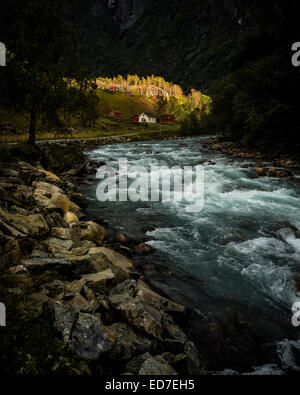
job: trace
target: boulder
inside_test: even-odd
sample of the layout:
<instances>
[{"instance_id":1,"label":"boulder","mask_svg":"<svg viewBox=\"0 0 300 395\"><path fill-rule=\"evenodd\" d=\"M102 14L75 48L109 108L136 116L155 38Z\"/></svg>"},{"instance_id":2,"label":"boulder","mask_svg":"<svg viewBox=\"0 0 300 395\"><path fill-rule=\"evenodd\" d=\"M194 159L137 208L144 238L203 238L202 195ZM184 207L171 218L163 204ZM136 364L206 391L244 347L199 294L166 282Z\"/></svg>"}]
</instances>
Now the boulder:
<instances>
[{"instance_id":1,"label":"boulder","mask_svg":"<svg viewBox=\"0 0 300 395\"><path fill-rule=\"evenodd\" d=\"M109 355L110 359L119 361L120 360L129 360L139 354L144 353L150 351L153 345L153 341L134 330L126 323L121 322L119 323L115 323L107 328L114 334L116 338L116 342L114 346Z\"/></svg>"},{"instance_id":2,"label":"boulder","mask_svg":"<svg viewBox=\"0 0 300 395\"><path fill-rule=\"evenodd\" d=\"M53 173L45 170L39 170L39 172L45 176L46 180L51 181L57 183L62 183L62 180L57 176Z\"/></svg>"},{"instance_id":3,"label":"boulder","mask_svg":"<svg viewBox=\"0 0 300 395\"><path fill-rule=\"evenodd\" d=\"M103 242L103 241L107 236L105 229L101 226L91 221L83 223L84 228L81 231L81 238L82 240L91 241L96 243L96 245L101 246Z\"/></svg>"},{"instance_id":4,"label":"boulder","mask_svg":"<svg viewBox=\"0 0 300 395\"><path fill-rule=\"evenodd\" d=\"M6 223L0 218L0 229L5 235L9 235L15 237L23 237L26 235L19 231L15 228L11 226Z\"/></svg>"},{"instance_id":5,"label":"boulder","mask_svg":"<svg viewBox=\"0 0 300 395\"><path fill-rule=\"evenodd\" d=\"M115 238L117 242L121 243L119 244L128 245L130 244L134 241L126 236L127 235L121 234L117 234Z\"/></svg>"},{"instance_id":6,"label":"boulder","mask_svg":"<svg viewBox=\"0 0 300 395\"><path fill-rule=\"evenodd\" d=\"M255 172L256 171L257 176L262 177L266 176L266 173L264 169L262 168L256 168Z\"/></svg>"},{"instance_id":7,"label":"boulder","mask_svg":"<svg viewBox=\"0 0 300 395\"><path fill-rule=\"evenodd\" d=\"M117 295L122 295L129 296L133 298L135 298L137 295L138 290L137 287L137 283L136 281L132 279L129 279L119 284L112 289L111 288L110 295L110 296Z\"/></svg>"},{"instance_id":8,"label":"boulder","mask_svg":"<svg viewBox=\"0 0 300 395\"><path fill-rule=\"evenodd\" d=\"M86 208L87 206L87 201L85 197L82 193L75 191L69 191L68 189L64 189L67 191L67 195L70 200L82 208Z\"/></svg>"},{"instance_id":9,"label":"boulder","mask_svg":"<svg viewBox=\"0 0 300 395\"><path fill-rule=\"evenodd\" d=\"M12 226L23 234L33 236L41 236L46 234L49 232L49 228L44 218L41 214L27 215L27 216L19 214L12 214L0 209L0 215L6 223Z\"/></svg>"},{"instance_id":10,"label":"boulder","mask_svg":"<svg viewBox=\"0 0 300 395\"><path fill-rule=\"evenodd\" d=\"M146 245L146 244L142 242L135 246L134 249L134 253L138 255L146 255L150 254L155 250L150 246Z\"/></svg>"},{"instance_id":11,"label":"boulder","mask_svg":"<svg viewBox=\"0 0 300 395\"><path fill-rule=\"evenodd\" d=\"M286 169L282 169L270 168L267 173L268 177L280 178L284 178L291 177L293 176L292 172Z\"/></svg>"},{"instance_id":12,"label":"boulder","mask_svg":"<svg viewBox=\"0 0 300 395\"><path fill-rule=\"evenodd\" d=\"M118 268L122 269L128 273L130 273L133 268L133 262L129 259L126 257L112 250L108 249L104 247L100 247L96 248L93 248L89 250L89 254L92 255L101 255L108 259L114 267L118 267Z\"/></svg>"},{"instance_id":13,"label":"boulder","mask_svg":"<svg viewBox=\"0 0 300 395\"><path fill-rule=\"evenodd\" d=\"M60 228L67 228L68 226L68 225L61 215L59 213L55 212L52 213L45 216L45 219L50 229L55 227Z\"/></svg>"},{"instance_id":14,"label":"boulder","mask_svg":"<svg viewBox=\"0 0 300 395\"><path fill-rule=\"evenodd\" d=\"M72 240L73 236L73 235L71 230L67 228L53 227L51 231L54 238L57 238L65 240Z\"/></svg>"},{"instance_id":15,"label":"boulder","mask_svg":"<svg viewBox=\"0 0 300 395\"><path fill-rule=\"evenodd\" d=\"M162 357L158 356L154 358L154 357L150 356L145 360L140 369L138 373L138 375L147 375L152 376L163 375L168 376L177 375L177 373Z\"/></svg>"},{"instance_id":16,"label":"boulder","mask_svg":"<svg viewBox=\"0 0 300 395\"><path fill-rule=\"evenodd\" d=\"M151 357L151 354L148 352L145 353L140 355L136 357L129 362L125 365L126 372L131 373L129 374L137 375L139 372L141 368L141 367L146 360Z\"/></svg>"},{"instance_id":17,"label":"boulder","mask_svg":"<svg viewBox=\"0 0 300 395\"><path fill-rule=\"evenodd\" d=\"M24 265L17 265L19 266L15 266L11 268L10 269L9 271L13 274L17 275L22 274L27 274L28 272L28 271Z\"/></svg>"},{"instance_id":18,"label":"boulder","mask_svg":"<svg viewBox=\"0 0 300 395\"><path fill-rule=\"evenodd\" d=\"M96 272L93 265L93 261L90 256L87 255L83 256L79 256L71 255L67 257L69 261L70 260L72 264L72 273L70 274L72 277L79 278L84 275Z\"/></svg>"},{"instance_id":19,"label":"boulder","mask_svg":"<svg viewBox=\"0 0 300 395\"><path fill-rule=\"evenodd\" d=\"M174 341L178 343L176 347L176 351L180 350L179 349L179 345L181 344L182 350L187 357L185 361L185 373L192 375L200 375L202 367L199 358L198 352L193 342L189 341L186 335L180 327L176 324L174 322L170 316L165 316L164 322L164 326L167 338Z\"/></svg>"},{"instance_id":20,"label":"boulder","mask_svg":"<svg viewBox=\"0 0 300 395\"><path fill-rule=\"evenodd\" d=\"M89 312L91 307L89 303L83 296L78 293L76 294L75 294L73 298L69 299L68 301L63 304L67 305L72 306L81 312L87 313Z\"/></svg>"},{"instance_id":21,"label":"boulder","mask_svg":"<svg viewBox=\"0 0 300 395\"><path fill-rule=\"evenodd\" d=\"M3 259L5 255L5 260L9 263L10 267L12 265L19 265L24 253L21 243L16 239L12 239L10 240L9 240L5 243L4 248L2 255Z\"/></svg>"},{"instance_id":22,"label":"boulder","mask_svg":"<svg viewBox=\"0 0 300 395\"><path fill-rule=\"evenodd\" d=\"M1 168L1 171L0 172L2 176L7 177L19 177L19 171L13 170L15 169L7 168Z\"/></svg>"},{"instance_id":23,"label":"boulder","mask_svg":"<svg viewBox=\"0 0 300 395\"><path fill-rule=\"evenodd\" d=\"M86 282L88 287L94 291L99 293L104 292L107 288L109 281L115 278L114 274L110 268L106 270L98 273L85 275L83 278Z\"/></svg>"},{"instance_id":24,"label":"boulder","mask_svg":"<svg viewBox=\"0 0 300 395\"><path fill-rule=\"evenodd\" d=\"M130 324L147 334L157 339L161 339L161 336L163 331L161 323L162 321L162 316L160 312L151 306L146 305L142 304L138 298L133 298L129 296L125 295L112 295L108 298L114 310L124 319Z\"/></svg>"},{"instance_id":25,"label":"boulder","mask_svg":"<svg viewBox=\"0 0 300 395\"><path fill-rule=\"evenodd\" d=\"M64 240L57 238L52 237L47 240L47 244L50 251L54 253L57 252L59 252L70 251L74 244L72 240Z\"/></svg>"},{"instance_id":26,"label":"boulder","mask_svg":"<svg viewBox=\"0 0 300 395\"><path fill-rule=\"evenodd\" d=\"M65 213L71 210L71 202L67 196L61 193L54 193L51 200L52 204L59 208Z\"/></svg>"},{"instance_id":27,"label":"boulder","mask_svg":"<svg viewBox=\"0 0 300 395\"><path fill-rule=\"evenodd\" d=\"M82 280L77 280L73 282L65 284L65 290L70 293L77 294L81 294L83 290L86 283L86 280L84 279L80 279Z\"/></svg>"},{"instance_id":28,"label":"boulder","mask_svg":"<svg viewBox=\"0 0 300 395\"><path fill-rule=\"evenodd\" d=\"M125 367L126 371L134 375L177 375L176 371L160 356L154 357L148 352L144 354L140 355L132 360L128 363L127 363Z\"/></svg>"},{"instance_id":29,"label":"boulder","mask_svg":"<svg viewBox=\"0 0 300 395\"><path fill-rule=\"evenodd\" d=\"M184 315L186 312L186 308L182 305L176 303L168 299L163 297L157 293L152 290L141 278L138 282L138 296L141 301L150 305L158 309L167 313L175 313Z\"/></svg>"},{"instance_id":30,"label":"boulder","mask_svg":"<svg viewBox=\"0 0 300 395\"><path fill-rule=\"evenodd\" d=\"M71 202L60 188L54 185L44 182L34 182L33 185L35 189L34 196L35 200L48 210L60 210L64 213L70 211L75 213L75 214L80 212L80 208L75 203Z\"/></svg>"},{"instance_id":31,"label":"boulder","mask_svg":"<svg viewBox=\"0 0 300 395\"><path fill-rule=\"evenodd\" d=\"M270 168L267 173L267 176L270 177L277 177L277 171L279 171L275 168Z\"/></svg>"},{"instance_id":32,"label":"boulder","mask_svg":"<svg viewBox=\"0 0 300 395\"><path fill-rule=\"evenodd\" d=\"M23 266L31 273L33 274L37 274L43 272L47 270L53 270L62 273L67 273L71 271L72 267L72 262L68 260L64 259L50 258L35 258L31 259L27 259L22 261Z\"/></svg>"},{"instance_id":33,"label":"boulder","mask_svg":"<svg viewBox=\"0 0 300 395\"><path fill-rule=\"evenodd\" d=\"M60 303L56 303L54 308L54 312L55 318L54 327L60 334L62 339L65 344L68 344L71 335L71 331L78 313L78 310L73 307L74 306L63 305Z\"/></svg>"},{"instance_id":34,"label":"boulder","mask_svg":"<svg viewBox=\"0 0 300 395\"><path fill-rule=\"evenodd\" d=\"M93 272L93 267L91 263L90 257L86 256L79 257L77 256L61 254L59 257L46 257L48 258L40 257L42 258L37 257L23 260L21 263L27 268L30 273L35 274L47 271L55 271L63 275L68 275L71 280L80 278L83 275Z\"/></svg>"},{"instance_id":35,"label":"boulder","mask_svg":"<svg viewBox=\"0 0 300 395\"><path fill-rule=\"evenodd\" d=\"M113 346L115 340L114 336L103 324L100 319L93 315L81 313L79 313L77 318L73 324L68 342L68 346L79 355L84 358L90 360L98 360L103 353L110 351Z\"/></svg>"},{"instance_id":36,"label":"boulder","mask_svg":"<svg viewBox=\"0 0 300 395\"><path fill-rule=\"evenodd\" d=\"M79 220L77 216L73 213L69 211L67 211L64 215L64 220L68 225L77 224L79 223Z\"/></svg>"},{"instance_id":37,"label":"boulder","mask_svg":"<svg viewBox=\"0 0 300 395\"><path fill-rule=\"evenodd\" d=\"M64 146L53 145L48 149L43 152L43 164L45 168L50 169L56 174L60 174L71 171L74 176L87 165L87 160L83 153L79 150L73 147L68 145Z\"/></svg>"}]
</instances>

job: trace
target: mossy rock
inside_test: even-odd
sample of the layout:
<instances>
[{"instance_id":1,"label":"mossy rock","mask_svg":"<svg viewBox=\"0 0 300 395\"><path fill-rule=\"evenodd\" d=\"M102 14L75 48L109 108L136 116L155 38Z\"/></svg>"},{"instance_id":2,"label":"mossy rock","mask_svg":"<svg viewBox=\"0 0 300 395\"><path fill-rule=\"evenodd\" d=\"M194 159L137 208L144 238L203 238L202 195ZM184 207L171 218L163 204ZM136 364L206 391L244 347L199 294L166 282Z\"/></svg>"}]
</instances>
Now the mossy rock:
<instances>
[{"instance_id":1,"label":"mossy rock","mask_svg":"<svg viewBox=\"0 0 300 395\"><path fill-rule=\"evenodd\" d=\"M5 164L5 168L9 162L10 164L14 159L14 158L11 152L11 147L6 145L0 145L0 171L4 164Z\"/></svg>"},{"instance_id":2,"label":"mossy rock","mask_svg":"<svg viewBox=\"0 0 300 395\"><path fill-rule=\"evenodd\" d=\"M73 169L83 166L86 161L86 158L83 153L79 150L71 146L56 146L54 145L48 149L44 151L43 155L43 159L42 159L44 167L52 171L56 174L60 174Z\"/></svg>"},{"instance_id":3,"label":"mossy rock","mask_svg":"<svg viewBox=\"0 0 300 395\"><path fill-rule=\"evenodd\" d=\"M11 376L20 375L36 375L41 376L64 375L80 375L81 373L77 366L82 359L57 340L54 328L54 318L53 311L46 305L43 306L42 311L35 311L33 306L26 304L7 303L7 321L9 325L5 328L2 328L2 336L0 344L0 370L2 374Z\"/></svg>"},{"instance_id":4,"label":"mossy rock","mask_svg":"<svg viewBox=\"0 0 300 395\"><path fill-rule=\"evenodd\" d=\"M30 163L34 163L39 162L41 157L41 153L39 147L35 146L26 143L22 143L11 147L10 150L10 154L13 159L14 157L14 161L22 161Z\"/></svg>"}]
</instances>

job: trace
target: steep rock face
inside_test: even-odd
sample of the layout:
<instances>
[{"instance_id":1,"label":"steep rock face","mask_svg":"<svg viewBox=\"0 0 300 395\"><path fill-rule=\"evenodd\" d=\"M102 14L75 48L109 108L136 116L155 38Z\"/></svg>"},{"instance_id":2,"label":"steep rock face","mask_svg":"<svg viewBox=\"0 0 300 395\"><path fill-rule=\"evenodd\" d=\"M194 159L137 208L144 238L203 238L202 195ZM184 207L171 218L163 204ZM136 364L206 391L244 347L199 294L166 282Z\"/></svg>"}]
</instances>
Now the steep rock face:
<instances>
[{"instance_id":1,"label":"steep rock face","mask_svg":"<svg viewBox=\"0 0 300 395\"><path fill-rule=\"evenodd\" d=\"M298 12L292 8L297 6L295 0L288 3L284 0L260 2L256 0L249 2L242 0L163 0L91 0L84 2L78 0L70 4L70 14L80 37L80 48L82 60L96 75L114 76L118 74L137 73L141 75L158 74L187 88L192 87L202 89L209 88L212 81L240 66L247 56L262 56L280 45L290 45L292 34L287 31L296 27L295 19Z\"/></svg>"},{"instance_id":2,"label":"steep rock face","mask_svg":"<svg viewBox=\"0 0 300 395\"><path fill-rule=\"evenodd\" d=\"M147 6L151 4L151 0L107 0L107 5L109 12L113 18L116 23L120 26L121 31L125 30L131 26L141 17Z\"/></svg>"}]
</instances>

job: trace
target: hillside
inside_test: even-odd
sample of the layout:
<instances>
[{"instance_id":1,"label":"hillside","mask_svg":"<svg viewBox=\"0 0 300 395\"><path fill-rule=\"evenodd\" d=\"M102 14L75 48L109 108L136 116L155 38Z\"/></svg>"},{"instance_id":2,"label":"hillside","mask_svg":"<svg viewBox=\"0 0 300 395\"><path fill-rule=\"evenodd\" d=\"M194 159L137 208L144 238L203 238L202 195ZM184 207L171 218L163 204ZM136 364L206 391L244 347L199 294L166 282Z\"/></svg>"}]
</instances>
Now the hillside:
<instances>
[{"instance_id":1,"label":"hillside","mask_svg":"<svg viewBox=\"0 0 300 395\"><path fill-rule=\"evenodd\" d=\"M151 99L141 96L129 97L121 92L115 93L102 90L97 90L97 95L99 98L99 102L97 106L98 117L95 124L88 129L101 130L103 129L108 131L121 128L123 126L111 119L108 115L113 110L117 110L123 112L124 119L129 119L132 115L144 112L155 112L155 104ZM0 135L6 135L23 134L27 132L29 123L29 118L28 114L18 114L12 110L8 111L0 108ZM80 121L75 114L71 117L65 120L62 113L60 114L60 119L68 128L83 129ZM49 131L49 126L42 116L38 122L38 130L44 132Z\"/></svg>"},{"instance_id":2,"label":"hillside","mask_svg":"<svg viewBox=\"0 0 300 395\"><path fill-rule=\"evenodd\" d=\"M119 74L125 75L136 73L142 76L155 74L180 85L185 89L190 88L210 90L212 81L220 78L250 59L272 53L281 45L287 45L290 49L290 43L297 41L296 27L297 7L296 1L252 1L238 0L232 1L212 0L144 0L139 2L128 0L89 0L83 3L78 1L70 3L70 15L79 34L82 63L86 65L97 75L113 76Z\"/></svg>"},{"instance_id":3,"label":"hillside","mask_svg":"<svg viewBox=\"0 0 300 395\"><path fill-rule=\"evenodd\" d=\"M123 92L119 92L115 93L104 90L98 90L97 93L99 100L98 108L100 115L105 116L109 114L113 110L122 111L124 118L129 118L135 114L139 114L143 112L155 112L155 103L149 98L141 96L137 96L129 97Z\"/></svg>"}]
</instances>

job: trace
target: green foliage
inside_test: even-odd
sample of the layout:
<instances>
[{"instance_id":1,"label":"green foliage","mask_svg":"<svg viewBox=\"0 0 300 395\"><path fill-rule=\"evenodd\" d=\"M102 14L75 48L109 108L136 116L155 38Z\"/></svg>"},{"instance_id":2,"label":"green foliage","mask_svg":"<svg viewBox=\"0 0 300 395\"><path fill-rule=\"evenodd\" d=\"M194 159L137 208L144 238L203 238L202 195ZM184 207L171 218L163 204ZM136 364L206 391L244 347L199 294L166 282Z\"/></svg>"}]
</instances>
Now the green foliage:
<instances>
[{"instance_id":1,"label":"green foliage","mask_svg":"<svg viewBox=\"0 0 300 395\"><path fill-rule=\"evenodd\" d=\"M76 369L76 357L62 344L57 341L55 337L53 312L44 304L41 312L27 311L28 307L19 305L17 306L9 305L7 312L7 320L8 326L1 329L0 356L0 370L2 374L7 376L24 375L36 375L40 376L51 375L81 374ZM54 371L55 365L58 361L68 359L68 365L58 364Z\"/></svg>"},{"instance_id":2,"label":"green foliage","mask_svg":"<svg viewBox=\"0 0 300 395\"><path fill-rule=\"evenodd\" d=\"M197 108L201 109L204 105L209 103L210 99L209 97L204 95L199 91L192 89L188 94L184 94L182 88L178 85L167 81L161 77L152 75L152 76L141 77L137 75L128 75L124 77L120 75L113 78L97 78L97 82L98 88L106 93L113 95L119 95L108 88L114 86L118 87L121 93L125 93L129 96L138 97L143 97L151 99L155 98L152 104L152 111L159 115L166 113L174 115L179 119L181 119L190 112ZM134 116L134 112L130 114Z\"/></svg>"},{"instance_id":3,"label":"green foliage","mask_svg":"<svg viewBox=\"0 0 300 395\"><path fill-rule=\"evenodd\" d=\"M231 74L216 84L214 90L212 112L210 116L210 126L213 132L220 134L223 138L241 142L265 150L276 152L292 152L299 155L300 141L300 123L298 114L299 102L300 77L299 72L290 65L288 55L277 54L263 57L254 62L248 63L241 69Z\"/></svg>"},{"instance_id":4,"label":"green foliage","mask_svg":"<svg viewBox=\"0 0 300 395\"><path fill-rule=\"evenodd\" d=\"M210 128L209 121L210 111L208 106L204 105L201 109L195 109L184 118L181 123L181 134L190 136L195 135L193 136L208 134L210 133Z\"/></svg>"},{"instance_id":5,"label":"green foliage","mask_svg":"<svg viewBox=\"0 0 300 395\"><path fill-rule=\"evenodd\" d=\"M84 124L94 120L97 115L94 109L96 96L92 91L96 89L89 81L85 72L78 67L75 32L65 18L63 2L58 0L30 0L26 2L15 0L10 1L4 0L4 14L0 17L5 19L1 27L1 33L9 51L7 66L0 82L1 92L1 103L8 108L13 108L18 112L25 112L30 113L29 139L32 144L35 140L37 119L44 113L44 117L53 128L61 126L57 112L62 108L67 108L66 104L70 101L76 101L76 106L80 106L85 114L82 118ZM74 89L74 78L77 82Z\"/></svg>"}]
</instances>

